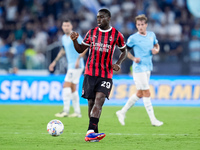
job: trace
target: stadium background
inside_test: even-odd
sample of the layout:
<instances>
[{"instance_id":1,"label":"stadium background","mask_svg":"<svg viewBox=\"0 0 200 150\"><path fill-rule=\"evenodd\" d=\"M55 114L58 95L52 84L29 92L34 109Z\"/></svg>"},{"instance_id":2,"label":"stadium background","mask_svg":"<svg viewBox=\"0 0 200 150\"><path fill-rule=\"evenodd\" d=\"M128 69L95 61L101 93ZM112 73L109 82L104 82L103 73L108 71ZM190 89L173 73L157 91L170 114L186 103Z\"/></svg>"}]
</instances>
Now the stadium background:
<instances>
[{"instance_id":1,"label":"stadium background","mask_svg":"<svg viewBox=\"0 0 200 150\"><path fill-rule=\"evenodd\" d=\"M126 40L130 34L135 33L134 17L139 14L145 13L149 20L148 30L152 30L156 33L162 51L157 55L153 57L154 69L152 73L151 84L152 101L154 105L175 106L200 106L200 17L198 5L198 1L192 0L118 0L5 0L1 0L0 3L0 104L57 104L62 105L61 94L62 83L66 72L67 61L64 56L57 65L55 72L48 72L48 66L55 57L61 46L61 38L62 34L61 25L61 20L66 17L72 20L74 26L74 30L84 36L89 29L96 26L96 14L99 8L104 7L109 8L112 14L111 25L123 33ZM121 71L114 76L114 87L109 101L106 102L107 105L123 105L131 94L135 89L130 71L132 62L127 59L123 62ZM87 104L87 100L81 99L81 105ZM119 50L117 49L114 56L114 61L118 55ZM137 105L142 105L142 101L138 101ZM79 86L81 87L83 76Z\"/></svg>"}]
</instances>

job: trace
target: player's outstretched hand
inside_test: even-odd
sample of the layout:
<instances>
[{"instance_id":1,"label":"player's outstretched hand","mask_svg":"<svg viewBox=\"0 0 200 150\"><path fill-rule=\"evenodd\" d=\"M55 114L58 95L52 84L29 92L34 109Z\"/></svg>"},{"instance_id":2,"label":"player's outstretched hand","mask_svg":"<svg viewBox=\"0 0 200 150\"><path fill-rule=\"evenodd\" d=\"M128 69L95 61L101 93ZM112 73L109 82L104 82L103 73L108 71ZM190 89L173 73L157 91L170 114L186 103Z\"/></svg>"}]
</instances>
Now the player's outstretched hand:
<instances>
[{"instance_id":1,"label":"player's outstretched hand","mask_svg":"<svg viewBox=\"0 0 200 150\"><path fill-rule=\"evenodd\" d=\"M119 71L120 70L120 66L117 64L113 64L112 67L114 71Z\"/></svg>"},{"instance_id":2,"label":"player's outstretched hand","mask_svg":"<svg viewBox=\"0 0 200 150\"><path fill-rule=\"evenodd\" d=\"M54 66L55 68L56 63L54 60L49 66L49 71L54 71Z\"/></svg>"},{"instance_id":3,"label":"player's outstretched hand","mask_svg":"<svg viewBox=\"0 0 200 150\"><path fill-rule=\"evenodd\" d=\"M158 53L160 51L158 49L154 48L152 50L152 54L154 55Z\"/></svg>"},{"instance_id":4,"label":"player's outstretched hand","mask_svg":"<svg viewBox=\"0 0 200 150\"><path fill-rule=\"evenodd\" d=\"M78 33L73 31L72 33L71 31L70 37L72 41L76 40L78 38L79 34Z\"/></svg>"},{"instance_id":5,"label":"player's outstretched hand","mask_svg":"<svg viewBox=\"0 0 200 150\"><path fill-rule=\"evenodd\" d=\"M136 58L136 56L133 61L136 63L139 63L140 62L140 58Z\"/></svg>"}]
</instances>

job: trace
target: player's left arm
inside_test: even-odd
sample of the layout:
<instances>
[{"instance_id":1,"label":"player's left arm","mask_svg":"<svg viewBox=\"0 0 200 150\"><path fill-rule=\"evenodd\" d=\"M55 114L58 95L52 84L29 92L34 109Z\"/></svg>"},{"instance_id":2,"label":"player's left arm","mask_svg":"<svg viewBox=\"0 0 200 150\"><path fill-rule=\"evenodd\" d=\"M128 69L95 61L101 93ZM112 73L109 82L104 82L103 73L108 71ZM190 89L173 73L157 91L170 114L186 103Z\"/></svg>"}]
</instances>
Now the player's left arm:
<instances>
[{"instance_id":1,"label":"player's left arm","mask_svg":"<svg viewBox=\"0 0 200 150\"><path fill-rule=\"evenodd\" d=\"M78 33L73 31L70 35L70 37L73 42L75 49L78 53L81 53L85 51L89 46L83 44L79 44L77 40L79 36L79 34Z\"/></svg>"},{"instance_id":2,"label":"player's left arm","mask_svg":"<svg viewBox=\"0 0 200 150\"><path fill-rule=\"evenodd\" d=\"M154 46L152 50L152 54L154 55L158 53L159 53L160 49L160 47L158 43L158 41L154 32L152 32L153 37L154 41L154 43L153 41Z\"/></svg>"},{"instance_id":3,"label":"player's left arm","mask_svg":"<svg viewBox=\"0 0 200 150\"><path fill-rule=\"evenodd\" d=\"M87 48L83 53L80 54L76 61L75 68L79 68L80 60L83 56L84 57L88 50Z\"/></svg>"},{"instance_id":4,"label":"player's left arm","mask_svg":"<svg viewBox=\"0 0 200 150\"><path fill-rule=\"evenodd\" d=\"M125 47L121 49L120 48L121 52L120 56L118 60L115 64L112 65L113 70L118 71L119 71L121 67L120 68L121 64L126 57L127 55L127 49L125 45Z\"/></svg>"},{"instance_id":5,"label":"player's left arm","mask_svg":"<svg viewBox=\"0 0 200 150\"><path fill-rule=\"evenodd\" d=\"M160 47L158 43L156 44L155 44L152 50L152 54L154 55L158 53L159 53L160 49Z\"/></svg>"},{"instance_id":6,"label":"player's left arm","mask_svg":"<svg viewBox=\"0 0 200 150\"><path fill-rule=\"evenodd\" d=\"M127 54L127 49L124 39L123 35L119 32L116 44L117 44L121 52L121 53L118 60L115 64L112 65L113 70L115 71L119 71L121 67L120 66L123 60L126 58Z\"/></svg>"}]
</instances>

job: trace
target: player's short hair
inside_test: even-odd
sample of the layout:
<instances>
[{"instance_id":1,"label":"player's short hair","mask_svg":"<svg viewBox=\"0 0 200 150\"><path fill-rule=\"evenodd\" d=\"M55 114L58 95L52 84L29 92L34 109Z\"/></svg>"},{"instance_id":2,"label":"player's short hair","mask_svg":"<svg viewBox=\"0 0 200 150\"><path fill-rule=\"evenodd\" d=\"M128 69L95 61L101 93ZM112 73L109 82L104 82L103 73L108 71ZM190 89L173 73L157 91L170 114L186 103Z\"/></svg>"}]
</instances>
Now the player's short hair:
<instances>
[{"instance_id":1,"label":"player's short hair","mask_svg":"<svg viewBox=\"0 0 200 150\"><path fill-rule=\"evenodd\" d=\"M105 8L100 9L98 12L102 12L106 13L110 18L111 16L111 14L109 10Z\"/></svg>"},{"instance_id":2,"label":"player's short hair","mask_svg":"<svg viewBox=\"0 0 200 150\"><path fill-rule=\"evenodd\" d=\"M144 20L146 24L148 21L147 17L143 14L140 15L136 16L135 19L135 24L137 20L141 20L140 21Z\"/></svg>"},{"instance_id":3,"label":"player's short hair","mask_svg":"<svg viewBox=\"0 0 200 150\"><path fill-rule=\"evenodd\" d=\"M67 22L71 23L72 24L71 20L69 19L64 19L63 18L62 23Z\"/></svg>"}]
</instances>

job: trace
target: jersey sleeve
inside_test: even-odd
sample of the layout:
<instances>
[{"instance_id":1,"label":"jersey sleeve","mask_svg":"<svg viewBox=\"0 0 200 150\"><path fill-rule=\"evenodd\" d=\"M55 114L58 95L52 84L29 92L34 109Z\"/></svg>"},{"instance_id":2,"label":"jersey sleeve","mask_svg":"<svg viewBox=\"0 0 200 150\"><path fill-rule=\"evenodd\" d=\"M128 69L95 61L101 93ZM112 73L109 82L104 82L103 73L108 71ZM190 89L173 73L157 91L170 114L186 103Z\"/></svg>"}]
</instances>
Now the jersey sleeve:
<instances>
[{"instance_id":1,"label":"jersey sleeve","mask_svg":"<svg viewBox=\"0 0 200 150\"><path fill-rule=\"evenodd\" d=\"M153 35L154 41L153 39L154 45L158 43L158 41L154 32L153 33L152 31Z\"/></svg>"},{"instance_id":2,"label":"jersey sleeve","mask_svg":"<svg viewBox=\"0 0 200 150\"><path fill-rule=\"evenodd\" d=\"M122 49L126 46L125 41L123 36L119 31L117 41L116 43L120 50L121 49Z\"/></svg>"},{"instance_id":3,"label":"jersey sleeve","mask_svg":"<svg viewBox=\"0 0 200 150\"><path fill-rule=\"evenodd\" d=\"M130 36L127 41L127 45L130 49L131 48L134 46L134 41L133 36Z\"/></svg>"},{"instance_id":4,"label":"jersey sleeve","mask_svg":"<svg viewBox=\"0 0 200 150\"><path fill-rule=\"evenodd\" d=\"M84 45L90 46L91 42L91 33L90 35L91 31L90 29L85 36L82 42Z\"/></svg>"}]
</instances>

